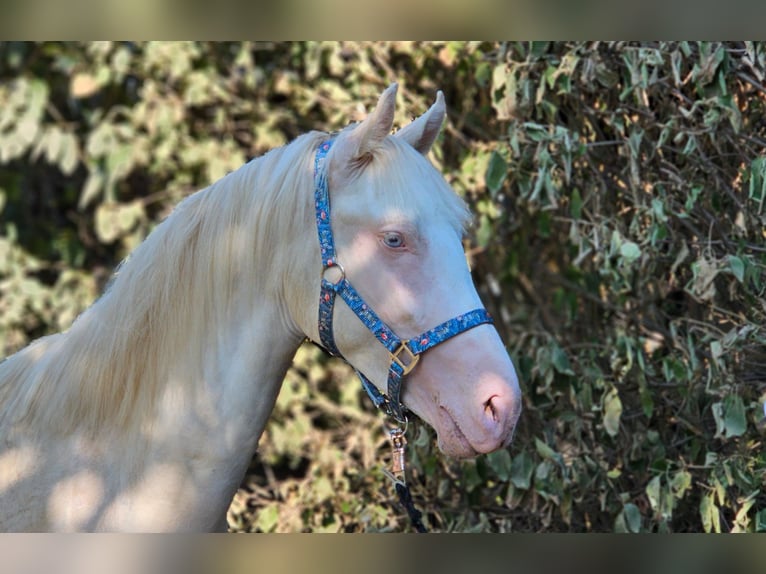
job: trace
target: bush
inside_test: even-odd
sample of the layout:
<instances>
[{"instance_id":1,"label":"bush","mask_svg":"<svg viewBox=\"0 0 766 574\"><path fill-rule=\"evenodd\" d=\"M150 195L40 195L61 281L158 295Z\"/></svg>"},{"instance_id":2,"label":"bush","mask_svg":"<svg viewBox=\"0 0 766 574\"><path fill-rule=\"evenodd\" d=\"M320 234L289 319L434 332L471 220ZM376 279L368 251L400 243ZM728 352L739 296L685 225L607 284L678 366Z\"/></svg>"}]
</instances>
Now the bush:
<instances>
[{"instance_id":1,"label":"bush","mask_svg":"<svg viewBox=\"0 0 766 574\"><path fill-rule=\"evenodd\" d=\"M411 432L409 462L414 493L432 528L453 531L766 531L762 408L766 397L765 213L766 183L766 46L761 43L485 43L158 43L26 44L5 42L0 49L0 348L7 355L40 335L65 328L99 293L111 270L181 198L254 157L311 129L335 130L361 117L358 101L371 105L388 82L400 81L399 126L426 109L438 88L445 92L450 115L433 160L477 215L467 245L477 283L519 369L526 404L513 447L466 463L446 459L436 451L431 430L420 425ZM299 350L249 475L228 513L233 530L351 531L406 530L406 520L378 466L387 456L383 427L348 368L310 346Z\"/></svg>"}]
</instances>

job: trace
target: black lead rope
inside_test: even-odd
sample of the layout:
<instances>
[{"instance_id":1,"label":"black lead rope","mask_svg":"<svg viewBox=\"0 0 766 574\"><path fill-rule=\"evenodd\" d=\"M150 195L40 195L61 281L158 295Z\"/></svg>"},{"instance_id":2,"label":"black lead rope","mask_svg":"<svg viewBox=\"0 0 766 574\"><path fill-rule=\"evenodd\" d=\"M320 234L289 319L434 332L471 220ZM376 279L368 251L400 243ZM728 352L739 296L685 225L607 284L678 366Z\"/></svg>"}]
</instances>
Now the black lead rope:
<instances>
[{"instance_id":1,"label":"black lead rope","mask_svg":"<svg viewBox=\"0 0 766 574\"><path fill-rule=\"evenodd\" d=\"M413 527L419 533L427 533L428 531L421 521L422 514L414 505L409 487L404 483L396 481L395 486L401 504L407 512Z\"/></svg>"}]
</instances>

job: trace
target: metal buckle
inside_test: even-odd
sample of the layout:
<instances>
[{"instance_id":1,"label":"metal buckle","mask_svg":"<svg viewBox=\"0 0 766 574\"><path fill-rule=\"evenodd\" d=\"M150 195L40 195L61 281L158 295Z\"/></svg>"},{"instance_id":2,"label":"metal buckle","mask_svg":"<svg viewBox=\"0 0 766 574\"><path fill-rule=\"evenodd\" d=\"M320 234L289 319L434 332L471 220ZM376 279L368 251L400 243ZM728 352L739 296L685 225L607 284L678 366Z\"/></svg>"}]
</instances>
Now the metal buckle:
<instances>
[{"instance_id":1,"label":"metal buckle","mask_svg":"<svg viewBox=\"0 0 766 574\"><path fill-rule=\"evenodd\" d=\"M417 364L421 356L413 353L407 345L409 341L405 339L393 353L390 353L391 360L400 366L403 371L403 375L408 375L414 368ZM406 360L402 360L401 355L406 352Z\"/></svg>"},{"instance_id":2,"label":"metal buckle","mask_svg":"<svg viewBox=\"0 0 766 574\"><path fill-rule=\"evenodd\" d=\"M392 451L392 469L390 474L394 477L394 482L398 482L405 483L405 453L407 442L405 435L406 429L406 423L404 428L389 429L389 439Z\"/></svg>"}]
</instances>

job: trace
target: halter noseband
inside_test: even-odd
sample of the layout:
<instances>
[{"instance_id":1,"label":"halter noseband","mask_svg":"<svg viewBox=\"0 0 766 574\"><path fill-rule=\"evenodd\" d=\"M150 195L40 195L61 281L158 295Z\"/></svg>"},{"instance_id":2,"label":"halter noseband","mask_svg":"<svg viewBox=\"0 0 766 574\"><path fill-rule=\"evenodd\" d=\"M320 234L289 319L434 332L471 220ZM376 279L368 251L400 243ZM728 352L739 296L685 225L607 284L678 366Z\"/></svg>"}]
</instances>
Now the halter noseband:
<instances>
[{"instance_id":1,"label":"halter noseband","mask_svg":"<svg viewBox=\"0 0 766 574\"><path fill-rule=\"evenodd\" d=\"M335 343L333 333L333 313L336 294L340 296L363 323L387 349L391 359L387 383L387 395L380 392L364 374L356 370L364 389L378 408L402 423L406 421L405 408L400 399L403 380L416 366L423 352L453 337L479 325L494 322L487 311L481 308L459 315L412 339L402 340L365 302L346 277L344 267L337 261L330 219L330 200L325 160L334 140L330 139L321 143L316 153L314 167L316 220L323 267L320 294L318 328L322 345L331 355L342 357ZM327 270L336 267L341 277L335 281L329 280Z\"/></svg>"}]
</instances>

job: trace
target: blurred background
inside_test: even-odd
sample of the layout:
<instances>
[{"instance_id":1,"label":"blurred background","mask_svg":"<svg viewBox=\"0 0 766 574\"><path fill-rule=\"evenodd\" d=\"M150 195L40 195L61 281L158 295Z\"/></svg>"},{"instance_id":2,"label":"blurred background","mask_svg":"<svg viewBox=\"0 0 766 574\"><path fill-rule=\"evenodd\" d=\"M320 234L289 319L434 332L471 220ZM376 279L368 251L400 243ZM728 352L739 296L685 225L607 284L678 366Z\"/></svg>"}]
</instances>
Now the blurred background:
<instances>
[{"instance_id":1,"label":"blurred background","mask_svg":"<svg viewBox=\"0 0 766 574\"><path fill-rule=\"evenodd\" d=\"M755 42L102 42L42 43L0 42L0 359L42 335L64 329L101 293L115 266L185 197L251 159L312 129L336 130L365 116L389 82L400 83L397 128L427 110L439 89L445 92L449 118L430 158L471 208L476 218L464 243L477 284L519 371L525 406L512 447L471 461L454 461L438 453L432 431L423 424L410 425L408 462L415 501L433 530L468 532L697 532L766 531L766 457L762 449L766 395L766 44ZM300 348L246 479L228 512L233 531L292 532L409 531L409 523L381 469L389 457L384 424L345 365L309 345Z\"/></svg>"}]
</instances>

